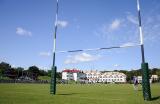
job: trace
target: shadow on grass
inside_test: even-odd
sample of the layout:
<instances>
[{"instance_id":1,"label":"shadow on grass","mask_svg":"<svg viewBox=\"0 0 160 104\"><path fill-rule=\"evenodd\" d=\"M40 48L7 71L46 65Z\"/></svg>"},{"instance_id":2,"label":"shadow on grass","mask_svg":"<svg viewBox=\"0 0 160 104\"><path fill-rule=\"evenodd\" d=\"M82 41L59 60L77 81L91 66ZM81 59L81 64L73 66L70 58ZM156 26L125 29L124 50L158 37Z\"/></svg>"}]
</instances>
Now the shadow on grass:
<instances>
[{"instance_id":1,"label":"shadow on grass","mask_svg":"<svg viewBox=\"0 0 160 104\"><path fill-rule=\"evenodd\" d=\"M56 94L59 95L75 95L79 93L66 93L64 94Z\"/></svg>"},{"instance_id":2,"label":"shadow on grass","mask_svg":"<svg viewBox=\"0 0 160 104\"><path fill-rule=\"evenodd\" d=\"M153 97L152 96L151 101L158 100L159 99L160 101L160 96L156 96L158 97Z\"/></svg>"}]
</instances>

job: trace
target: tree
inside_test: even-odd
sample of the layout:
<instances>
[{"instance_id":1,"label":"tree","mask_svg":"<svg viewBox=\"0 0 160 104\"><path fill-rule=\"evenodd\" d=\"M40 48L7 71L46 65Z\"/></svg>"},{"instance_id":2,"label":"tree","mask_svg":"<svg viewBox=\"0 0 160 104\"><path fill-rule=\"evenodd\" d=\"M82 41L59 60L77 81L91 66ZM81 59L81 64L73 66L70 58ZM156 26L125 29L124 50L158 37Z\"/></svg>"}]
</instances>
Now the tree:
<instances>
[{"instance_id":1,"label":"tree","mask_svg":"<svg viewBox=\"0 0 160 104\"><path fill-rule=\"evenodd\" d=\"M62 79L62 73L61 72L57 72L56 75L57 79ZM51 77L51 70L48 70L48 76Z\"/></svg>"},{"instance_id":2,"label":"tree","mask_svg":"<svg viewBox=\"0 0 160 104\"><path fill-rule=\"evenodd\" d=\"M158 72L158 68L154 68L151 70L151 74L154 75Z\"/></svg>"},{"instance_id":3,"label":"tree","mask_svg":"<svg viewBox=\"0 0 160 104\"><path fill-rule=\"evenodd\" d=\"M11 79L15 79L17 75L16 76L16 72L14 68L9 68L11 69L6 69L4 72L4 76L11 78Z\"/></svg>"},{"instance_id":4,"label":"tree","mask_svg":"<svg viewBox=\"0 0 160 104\"><path fill-rule=\"evenodd\" d=\"M58 79L62 79L62 73L61 72L57 72L56 75L56 76Z\"/></svg>"},{"instance_id":5,"label":"tree","mask_svg":"<svg viewBox=\"0 0 160 104\"><path fill-rule=\"evenodd\" d=\"M27 71L29 72L29 75L32 79L37 80L39 75L40 75L40 72L38 67L36 66L33 66L29 67Z\"/></svg>"},{"instance_id":6,"label":"tree","mask_svg":"<svg viewBox=\"0 0 160 104\"><path fill-rule=\"evenodd\" d=\"M47 70L49 71L47 72L49 77L51 77L51 70Z\"/></svg>"},{"instance_id":7,"label":"tree","mask_svg":"<svg viewBox=\"0 0 160 104\"><path fill-rule=\"evenodd\" d=\"M157 74L160 78L160 68L158 71L157 69L156 76Z\"/></svg>"},{"instance_id":8,"label":"tree","mask_svg":"<svg viewBox=\"0 0 160 104\"><path fill-rule=\"evenodd\" d=\"M39 70L40 77L41 76L47 76L49 74L44 70Z\"/></svg>"},{"instance_id":9,"label":"tree","mask_svg":"<svg viewBox=\"0 0 160 104\"><path fill-rule=\"evenodd\" d=\"M11 65L5 62L1 62L0 65L0 76L3 76L5 71L5 70L10 69L11 69Z\"/></svg>"},{"instance_id":10,"label":"tree","mask_svg":"<svg viewBox=\"0 0 160 104\"><path fill-rule=\"evenodd\" d=\"M23 74L24 68L20 67L19 67L15 68L15 69L17 77L18 78L22 76L23 76Z\"/></svg>"}]
</instances>

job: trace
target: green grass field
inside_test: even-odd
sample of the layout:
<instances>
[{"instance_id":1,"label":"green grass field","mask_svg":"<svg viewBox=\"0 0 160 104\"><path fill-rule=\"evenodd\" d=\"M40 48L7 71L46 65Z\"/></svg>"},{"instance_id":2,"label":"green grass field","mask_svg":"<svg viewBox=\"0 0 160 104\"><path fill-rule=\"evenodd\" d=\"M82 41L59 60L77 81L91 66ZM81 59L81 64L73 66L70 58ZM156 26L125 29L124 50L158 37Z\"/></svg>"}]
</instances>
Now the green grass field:
<instances>
[{"instance_id":1,"label":"green grass field","mask_svg":"<svg viewBox=\"0 0 160 104\"><path fill-rule=\"evenodd\" d=\"M50 85L48 84L0 84L0 104L160 104L160 84L155 84L151 85L153 101L144 101L142 95L142 90L140 85L139 87L139 91L135 91L133 90L133 86L130 84L109 84L81 85L73 85L75 84L69 85L57 85L57 94L55 95L50 95L49 92Z\"/></svg>"}]
</instances>

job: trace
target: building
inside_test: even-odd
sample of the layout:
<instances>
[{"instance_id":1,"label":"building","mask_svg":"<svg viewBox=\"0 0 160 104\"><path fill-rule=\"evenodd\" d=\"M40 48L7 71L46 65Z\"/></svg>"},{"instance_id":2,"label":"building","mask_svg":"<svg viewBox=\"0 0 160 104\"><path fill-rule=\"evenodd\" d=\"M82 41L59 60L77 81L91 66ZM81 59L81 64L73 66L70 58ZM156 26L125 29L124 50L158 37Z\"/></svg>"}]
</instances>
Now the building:
<instances>
[{"instance_id":1,"label":"building","mask_svg":"<svg viewBox=\"0 0 160 104\"><path fill-rule=\"evenodd\" d=\"M69 70L71 69L66 69L62 71L62 79L65 80L70 80L79 81L83 79L87 79L89 83L126 83L126 75L124 73L116 72L104 72L104 73L97 71L92 71L94 70L88 71L83 71L85 72L75 69Z\"/></svg>"},{"instance_id":2,"label":"building","mask_svg":"<svg viewBox=\"0 0 160 104\"><path fill-rule=\"evenodd\" d=\"M97 71L91 71L93 70L89 71L85 71L84 73L85 73L87 78L89 82L94 83L98 82L101 75L101 73Z\"/></svg>"},{"instance_id":3,"label":"building","mask_svg":"<svg viewBox=\"0 0 160 104\"><path fill-rule=\"evenodd\" d=\"M99 82L114 83L126 83L126 75L124 73L116 72L106 72L102 74L100 78Z\"/></svg>"},{"instance_id":4,"label":"building","mask_svg":"<svg viewBox=\"0 0 160 104\"><path fill-rule=\"evenodd\" d=\"M158 75L152 75L150 79L149 78L150 83L158 81L159 77L158 79ZM142 83L142 76L138 76L138 83Z\"/></svg>"},{"instance_id":5,"label":"building","mask_svg":"<svg viewBox=\"0 0 160 104\"><path fill-rule=\"evenodd\" d=\"M152 75L151 78L153 81L158 81L159 78L158 75Z\"/></svg>"},{"instance_id":6,"label":"building","mask_svg":"<svg viewBox=\"0 0 160 104\"><path fill-rule=\"evenodd\" d=\"M83 73L84 72L76 69L69 70L71 69L66 69L62 71L62 79L65 80L71 80L78 81L82 79L85 79L86 77L87 76Z\"/></svg>"},{"instance_id":7,"label":"building","mask_svg":"<svg viewBox=\"0 0 160 104\"><path fill-rule=\"evenodd\" d=\"M142 76L138 76L137 79L138 77L138 83L142 83Z\"/></svg>"},{"instance_id":8,"label":"building","mask_svg":"<svg viewBox=\"0 0 160 104\"><path fill-rule=\"evenodd\" d=\"M102 73L97 71L85 71L87 72L83 72L85 73L87 78L89 82L94 83L100 82L105 83L126 83L126 75L124 73L116 72L106 72Z\"/></svg>"}]
</instances>

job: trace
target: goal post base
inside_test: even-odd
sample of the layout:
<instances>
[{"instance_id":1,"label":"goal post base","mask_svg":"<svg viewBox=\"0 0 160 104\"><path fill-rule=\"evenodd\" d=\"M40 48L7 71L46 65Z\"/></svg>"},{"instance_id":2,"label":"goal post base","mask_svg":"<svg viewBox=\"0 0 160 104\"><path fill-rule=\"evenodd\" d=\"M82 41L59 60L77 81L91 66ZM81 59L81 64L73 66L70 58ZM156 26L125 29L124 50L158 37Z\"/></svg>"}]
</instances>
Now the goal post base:
<instances>
[{"instance_id":1,"label":"goal post base","mask_svg":"<svg viewBox=\"0 0 160 104\"><path fill-rule=\"evenodd\" d=\"M142 74L142 84L143 92L143 96L144 100L150 101L151 100L151 96L150 83L149 78L150 80L149 76L149 72L148 63L143 63L141 64Z\"/></svg>"},{"instance_id":2,"label":"goal post base","mask_svg":"<svg viewBox=\"0 0 160 104\"><path fill-rule=\"evenodd\" d=\"M55 95L56 93L56 77L57 67L55 66L53 66L51 72L51 76L50 89L50 94L51 94Z\"/></svg>"}]
</instances>

